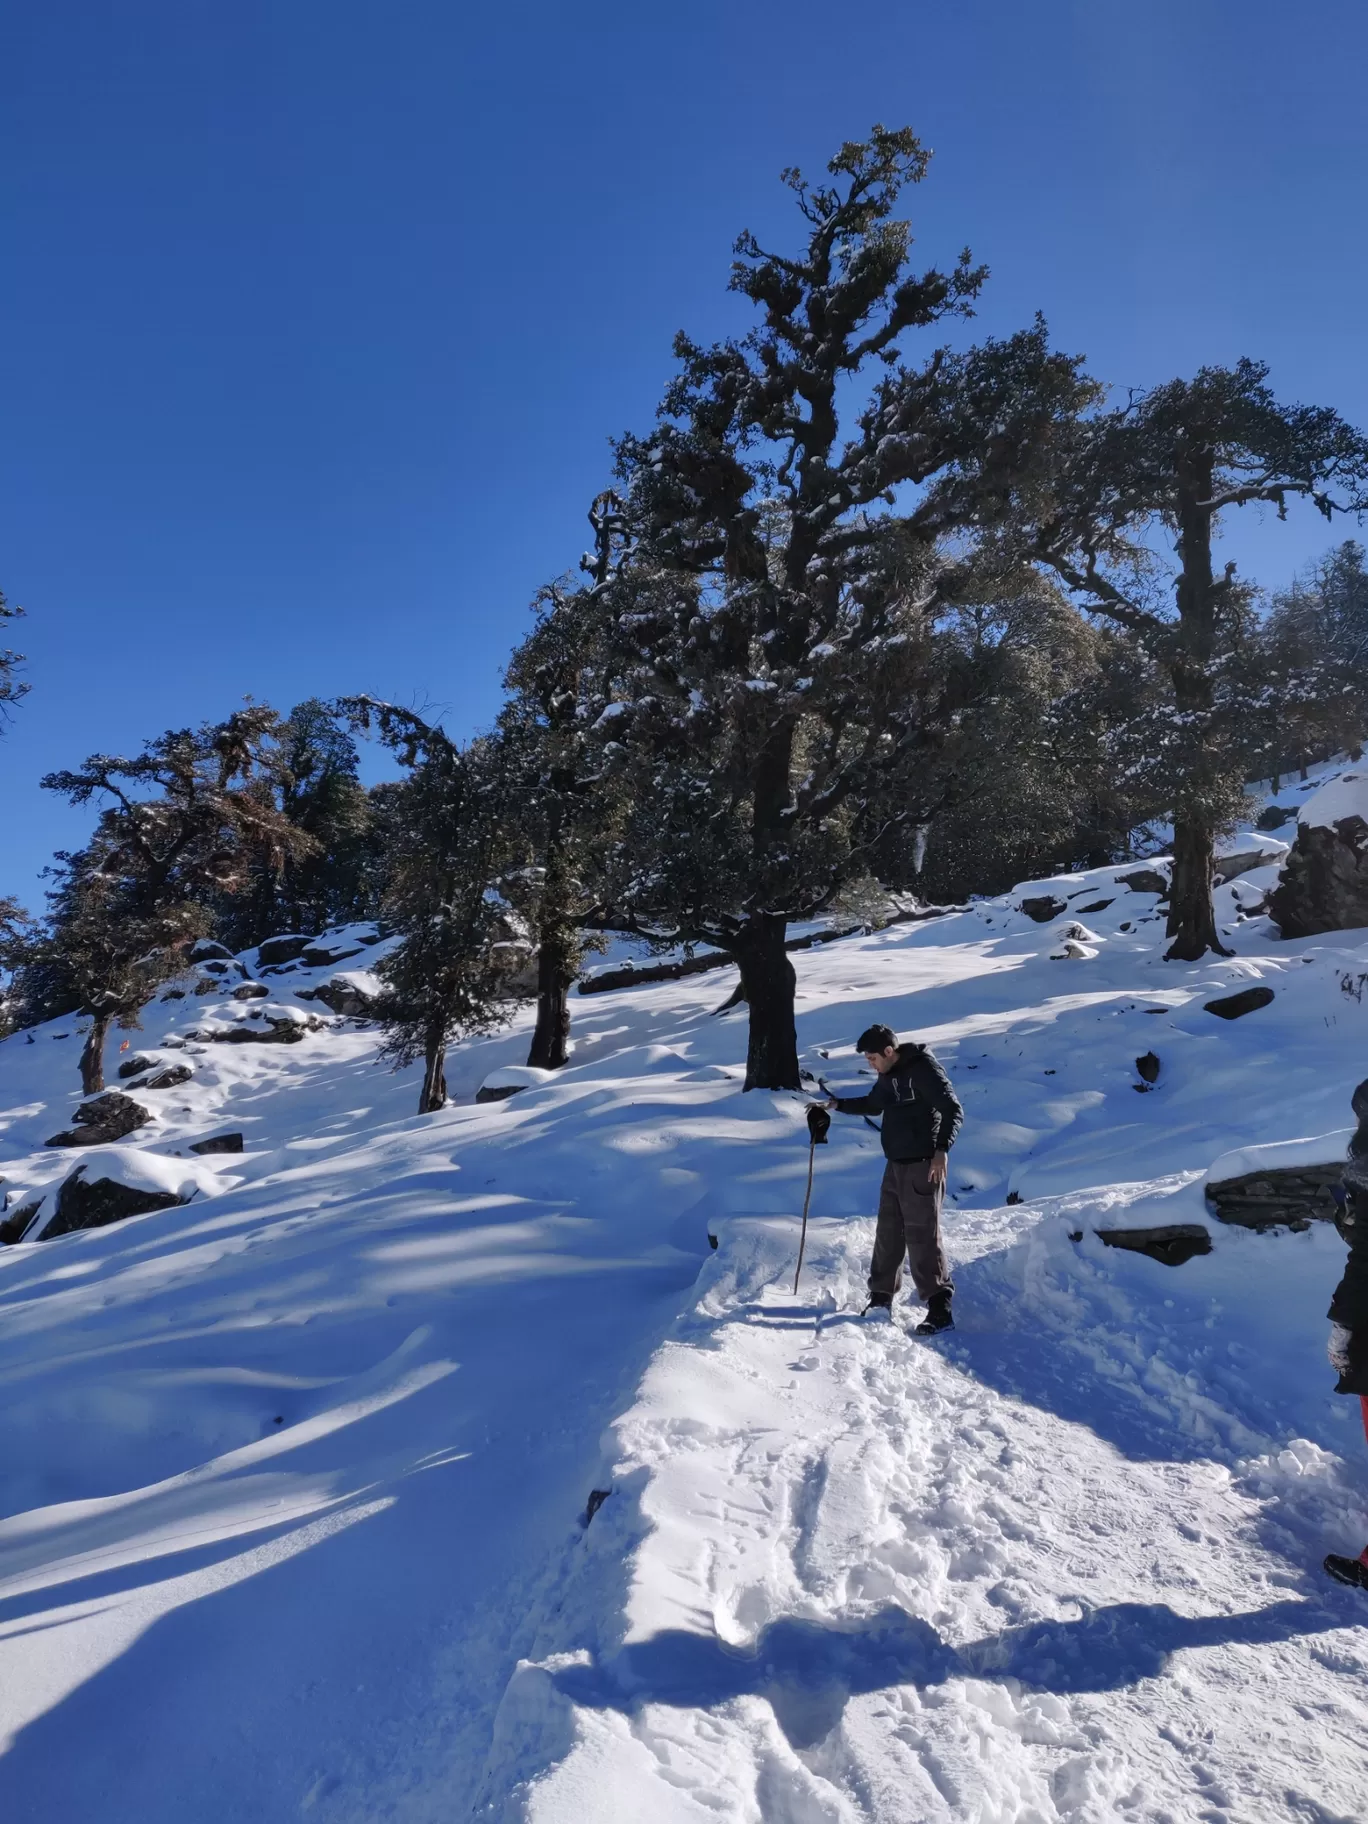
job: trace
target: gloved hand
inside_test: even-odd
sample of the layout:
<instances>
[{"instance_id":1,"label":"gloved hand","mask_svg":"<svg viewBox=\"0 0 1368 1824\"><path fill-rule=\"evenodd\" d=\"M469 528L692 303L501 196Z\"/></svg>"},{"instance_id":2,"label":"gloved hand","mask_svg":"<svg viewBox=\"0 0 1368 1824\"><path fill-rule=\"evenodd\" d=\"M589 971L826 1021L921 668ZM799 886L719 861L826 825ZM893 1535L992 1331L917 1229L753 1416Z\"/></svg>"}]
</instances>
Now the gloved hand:
<instances>
[{"instance_id":1,"label":"gloved hand","mask_svg":"<svg viewBox=\"0 0 1368 1824\"><path fill-rule=\"evenodd\" d=\"M1349 1371L1350 1365L1349 1351L1352 1340L1352 1332L1339 1323L1331 1323L1327 1352L1330 1364L1339 1375L1344 1375Z\"/></svg>"}]
</instances>

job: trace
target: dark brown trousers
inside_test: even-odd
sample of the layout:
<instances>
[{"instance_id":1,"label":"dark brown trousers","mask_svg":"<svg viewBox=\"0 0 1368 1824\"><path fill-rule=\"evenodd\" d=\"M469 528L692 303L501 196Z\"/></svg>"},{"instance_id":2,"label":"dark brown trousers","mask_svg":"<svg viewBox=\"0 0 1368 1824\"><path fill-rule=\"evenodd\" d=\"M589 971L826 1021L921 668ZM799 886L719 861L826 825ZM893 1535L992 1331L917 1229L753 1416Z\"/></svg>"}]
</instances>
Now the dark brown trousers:
<instances>
[{"instance_id":1,"label":"dark brown trousers","mask_svg":"<svg viewBox=\"0 0 1368 1824\"><path fill-rule=\"evenodd\" d=\"M926 1303L936 1294L952 1295L954 1289L941 1240L940 1221L943 1186L930 1183L930 1160L888 1161L881 1186L873 1256L868 1283L872 1299L888 1300L901 1286L904 1255L919 1298Z\"/></svg>"}]
</instances>

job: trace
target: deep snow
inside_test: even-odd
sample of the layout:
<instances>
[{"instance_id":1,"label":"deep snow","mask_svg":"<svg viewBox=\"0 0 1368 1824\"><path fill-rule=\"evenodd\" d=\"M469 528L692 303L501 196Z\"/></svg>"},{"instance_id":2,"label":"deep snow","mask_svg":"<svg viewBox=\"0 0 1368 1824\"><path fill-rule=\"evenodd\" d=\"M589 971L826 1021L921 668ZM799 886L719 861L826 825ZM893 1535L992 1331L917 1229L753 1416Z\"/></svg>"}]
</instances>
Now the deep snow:
<instances>
[{"instance_id":1,"label":"deep snow","mask_svg":"<svg viewBox=\"0 0 1368 1824\"><path fill-rule=\"evenodd\" d=\"M880 1153L863 1122L838 1119L817 1161L813 1232L799 1296L790 1291L807 1148L800 1097L740 1093L745 1010L713 1017L735 980L729 970L576 1001L572 1066L504 1102L473 1106L477 1084L525 1056L526 1025L454 1050L448 1111L414 1117L415 1080L377 1068L371 1030L337 1019L293 1046L187 1044L188 1029L260 1009L221 993L154 1004L134 1045L193 1063L193 1082L140 1096L160 1117L122 1148L188 1167L216 1194L102 1230L0 1252L0 1815L50 1824L246 1820L740 1820L1330 1821L1368 1816L1368 1600L1322 1580L1318 1559L1368 1538L1368 1448L1324 1361L1325 1310L1344 1252L1332 1229L1262 1236L1212 1226L1215 1251L1175 1270L1098 1244L1094 1227L1205 1219L1201 1178L1224 1153L1342 1131L1352 1085L1368 1072L1368 931L1282 944L1250 907L1277 875L1272 863L1219 890L1235 959L1165 965L1155 899L1115 884L1118 868L1033 884L966 913L798 953L800 1045L812 1071L854 1085L853 1036L874 1016L934 1043L967 1107L946 1222L960 1328L934 1344L858 1322ZM5 1186L17 1202L83 1157L42 1149L76 1104L77 1027L70 1021L0 1043ZM1274 1004L1230 1024L1201 1004L1255 980L1275 988ZM244 1153L173 1161L190 1139L241 1128ZM1053 891L1070 910L1041 926L1014 909L1023 893ZM273 1003L337 970L268 977ZM1135 1057L1160 1055L1156 1087L1141 1091ZM611 1490L585 1526L589 1490Z\"/></svg>"}]
</instances>

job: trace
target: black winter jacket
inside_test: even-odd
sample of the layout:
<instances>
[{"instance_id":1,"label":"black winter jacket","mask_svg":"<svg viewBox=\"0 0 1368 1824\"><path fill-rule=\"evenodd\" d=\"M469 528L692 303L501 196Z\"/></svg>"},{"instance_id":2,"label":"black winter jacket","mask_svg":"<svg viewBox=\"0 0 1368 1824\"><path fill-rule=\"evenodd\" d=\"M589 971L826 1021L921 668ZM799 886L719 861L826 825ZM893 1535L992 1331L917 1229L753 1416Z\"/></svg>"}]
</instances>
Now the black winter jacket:
<instances>
[{"instance_id":1,"label":"black winter jacket","mask_svg":"<svg viewBox=\"0 0 1368 1824\"><path fill-rule=\"evenodd\" d=\"M1353 1108L1360 1124L1350 1143L1344 1177L1348 1197L1346 1209L1337 1226L1350 1247L1345 1272L1332 1298L1328 1316L1351 1333L1348 1370L1339 1379L1336 1392L1368 1396L1368 1079L1354 1091Z\"/></svg>"},{"instance_id":2,"label":"black winter jacket","mask_svg":"<svg viewBox=\"0 0 1368 1824\"><path fill-rule=\"evenodd\" d=\"M929 1159L935 1151L950 1149L962 1125L963 1110L942 1067L928 1048L911 1042L898 1046L898 1060L891 1071L881 1074L865 1096L835 1098L839 1113L882 1116L881 1137L884 1154L893 1161Z\"/></svg>"}]
</instances>

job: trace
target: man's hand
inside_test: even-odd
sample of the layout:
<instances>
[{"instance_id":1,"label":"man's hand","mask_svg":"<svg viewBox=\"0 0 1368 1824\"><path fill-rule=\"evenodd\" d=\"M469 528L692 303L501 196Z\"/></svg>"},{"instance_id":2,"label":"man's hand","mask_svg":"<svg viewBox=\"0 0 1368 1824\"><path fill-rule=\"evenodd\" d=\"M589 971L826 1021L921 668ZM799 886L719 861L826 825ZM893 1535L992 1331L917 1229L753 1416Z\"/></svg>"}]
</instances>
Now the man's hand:
<instances>
[{"instance_id":1,"label":"man's hand","mask_svg":"<svg viewBox=\"0 0 1368 1824\"><path fill-rule=\"evenodd\" d=\"M929 1178L932 1185L944 1185L947 1179L948 1171L948 1157L945 1151L941 1150L933 1153L929 1167Z\"/></svg>"}]
</instances>

